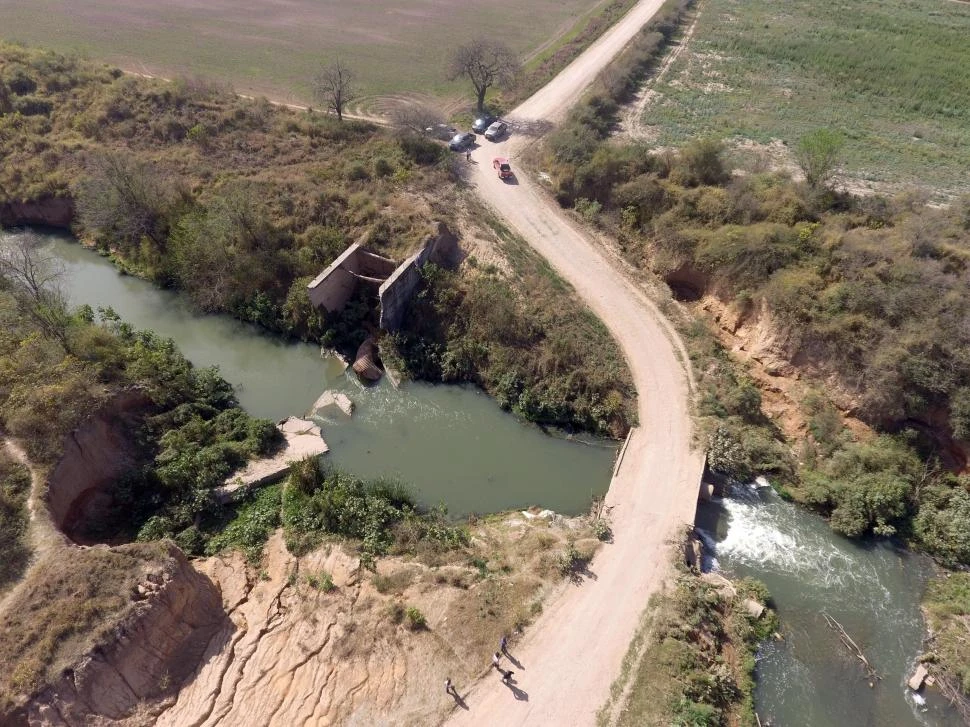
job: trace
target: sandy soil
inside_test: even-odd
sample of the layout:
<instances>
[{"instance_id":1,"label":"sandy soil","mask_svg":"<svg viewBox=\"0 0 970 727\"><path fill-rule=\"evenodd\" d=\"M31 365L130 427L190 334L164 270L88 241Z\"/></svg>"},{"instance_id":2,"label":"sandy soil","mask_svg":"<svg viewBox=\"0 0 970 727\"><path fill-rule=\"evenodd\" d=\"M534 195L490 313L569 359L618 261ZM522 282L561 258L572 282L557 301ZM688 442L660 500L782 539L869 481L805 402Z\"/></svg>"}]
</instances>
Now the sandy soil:
<instances>
[{"instance_id":1,"label":"sandy soil","mask_svg":"<svg viewBox=\"0 0 970 727\"><path fill-rule=\"evenodd\" d=\"M596 711L605 700L650 595L661 588L668 573L668 548L685 524L693 522L704 454L692 448L690 409L691 384L683 345L670 325L640 287L625 276L590 236L571 223L538 185L521 172L513 184L499 180L491 168L492 157L506 156L515 164L517 153L535 140L513 135L507 142L493 144L481 138L469 166L471 180L486 203L553 265L609 328L628 359L639 396L640 427L634 432L606 499L615 538L592 563L593 577L578 586L568 583L548 603L542 617L511 650L522 666L506 666L516 671L514 690L502 684L495 670L480 679L467 696L468 710L454 713L449 725L594 725ZM563 72L508 116L515 126L542 126L531 121L559 121L598 73L660 7L660 0L644 0Z\"/></svg>"}]
</instances>

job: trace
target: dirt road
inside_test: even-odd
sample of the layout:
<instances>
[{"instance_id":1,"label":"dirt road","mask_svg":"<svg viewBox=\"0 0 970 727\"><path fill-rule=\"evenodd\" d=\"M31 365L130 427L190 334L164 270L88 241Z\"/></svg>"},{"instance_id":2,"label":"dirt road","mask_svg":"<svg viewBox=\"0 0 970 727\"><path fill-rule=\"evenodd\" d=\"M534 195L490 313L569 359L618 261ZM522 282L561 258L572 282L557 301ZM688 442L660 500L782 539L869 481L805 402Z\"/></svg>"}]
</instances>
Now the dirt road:
<instances>
[{"instance_id":1,"label":"dirt road","mask_svg":"<svg viewBox=\"0 0 970 727\"><path fill-rule=\"evenodd\" d=\"M580 585L567 584L549 601L541 618L510 651L523 666L505 665L517 672L515 690L502 684L494 669L473 686L466 699L469 710L455 711L449 725L592 725L598 708L604 702L650 595L660 588L668 571L668 545L693 518L703 462L701 453L692 449L692 427L689 412L690 383L683 346L667 321L636 284L627 279L587 235L571 223L537 185L523 174L513 184L499 180L490 166L493 156L507 156L514 165L518 149L534 140L513 137L504 143L493 144L481 139L472 154L471 179L483 199L511 227L551 263L609 328L627 356L639 396L640 427L634 432L605 501L611 512L614 541L604 547L591 566L592 575ZM556 78L508 116L512 121L560 120L600 70L659 8L660 0L645 0Z\"/></svg>"}]
</instances>

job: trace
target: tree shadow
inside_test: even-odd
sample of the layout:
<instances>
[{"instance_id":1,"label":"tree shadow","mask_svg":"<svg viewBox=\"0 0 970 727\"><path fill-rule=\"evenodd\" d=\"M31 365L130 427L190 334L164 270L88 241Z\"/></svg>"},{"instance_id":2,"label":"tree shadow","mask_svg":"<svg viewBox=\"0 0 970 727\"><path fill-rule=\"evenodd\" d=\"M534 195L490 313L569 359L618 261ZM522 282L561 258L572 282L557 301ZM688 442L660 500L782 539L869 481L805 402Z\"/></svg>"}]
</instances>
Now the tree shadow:
<instances>
[{"instance_id":1,"label":"tree shadow","mask_svg":"<svg viewBox=\"0 0 970 727\"><path fill-rule=\"evenodd\" d=\"M577 585L583 584L585 580L590 580L594 581L598 580L598 576L588 567L588 563L584 562L576 565L569 571L569 579L572 584Z\"/></svg>"}]
</instances>

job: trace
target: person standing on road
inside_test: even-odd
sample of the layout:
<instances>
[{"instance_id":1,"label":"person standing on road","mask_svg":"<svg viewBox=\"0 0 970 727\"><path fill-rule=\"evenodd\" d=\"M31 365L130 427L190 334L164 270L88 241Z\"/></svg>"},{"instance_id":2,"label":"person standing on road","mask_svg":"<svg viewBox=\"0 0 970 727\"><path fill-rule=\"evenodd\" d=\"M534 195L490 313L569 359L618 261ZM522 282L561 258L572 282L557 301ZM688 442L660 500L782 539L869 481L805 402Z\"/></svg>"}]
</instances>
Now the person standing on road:
<instances>
[{"instance_id":1,"label":"person standing on road","mask_svg":"<svg viewBox=\"0 0 970 727\"><path fill-rule=\"evenodd\" d=\"M502 654L507 654L508 639L507 635L502 635L500 642L500 650Z\"/></svg>"},{"instance_id":2,"label":"person standing on road","mask_svg":"<svg viewBox=\"0 0 970 727\"><path fill-rule=\"evenodd\" d=\"M496 652L492 658L492 663L493 667L501 672L500 664L501 656L499 652Z\"/></svg>"},{"instance_id":3,"label":"person standing on road","mask_svg":"<svg viewBox=\"0 0 970 727\"><path fill-rule=\"evenodd\" d=\"M450 677L445 679L445 690L446 694L453 695L456 691Z\"/></svg>"},{"instance_id":4,"label":"person standing on road","mask_svg":"<svg viewBox=\"0 0 970 727\"><path fill-rule=\"evenodd\" d=\"M505 671L499 670L502 671L502 682L508 685L511 683L513 674L514 672L511 670Z\"/></svg>"}]
</instances>

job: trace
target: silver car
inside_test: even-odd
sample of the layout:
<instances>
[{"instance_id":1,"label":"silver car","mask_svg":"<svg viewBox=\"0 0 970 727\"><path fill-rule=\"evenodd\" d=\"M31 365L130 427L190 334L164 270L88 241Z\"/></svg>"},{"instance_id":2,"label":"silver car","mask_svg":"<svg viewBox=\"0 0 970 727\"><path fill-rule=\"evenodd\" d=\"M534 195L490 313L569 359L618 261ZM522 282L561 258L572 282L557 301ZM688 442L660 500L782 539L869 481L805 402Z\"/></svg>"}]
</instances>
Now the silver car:
<instances>
[{"instance_id":1,"label":"silver car","mask_svg":"<svg viewBox=\"0 0 970 727\"><path fill-rule=\"evenodd\" d=\"M501 121L496 121L489 126L484 135L487 140L494 141L504 136L508 132L508 127L506 123Z\"/></svg>"}]
</instances>

